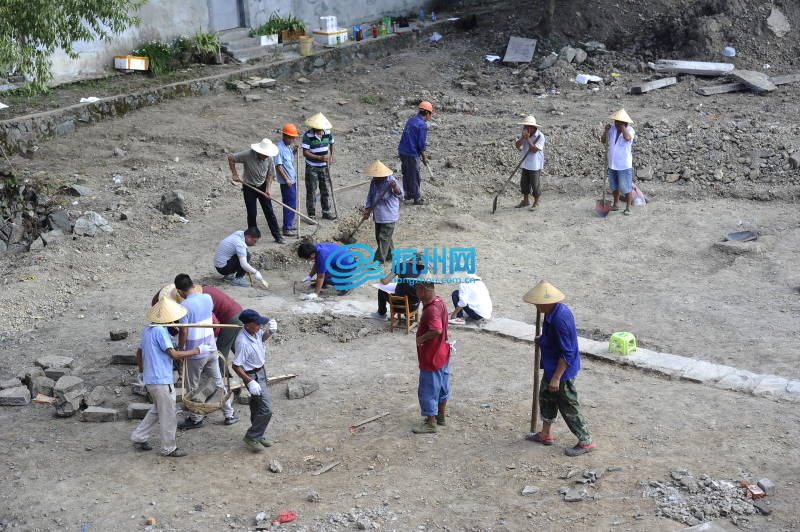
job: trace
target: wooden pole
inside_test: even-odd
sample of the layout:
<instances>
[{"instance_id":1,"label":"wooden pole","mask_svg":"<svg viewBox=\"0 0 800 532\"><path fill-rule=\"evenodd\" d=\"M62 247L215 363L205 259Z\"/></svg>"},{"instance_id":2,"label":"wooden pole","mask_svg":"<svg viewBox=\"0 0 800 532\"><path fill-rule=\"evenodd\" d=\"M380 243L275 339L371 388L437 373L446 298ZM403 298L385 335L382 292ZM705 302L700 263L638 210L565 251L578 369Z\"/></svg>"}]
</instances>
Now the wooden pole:
<instances>
[{"instance_id":1,"label":"wooden pole","mask_svg":"<svg viewBox=\"0 0 800 532\"><path fill-rule=\"evenodd\" d=\"M226 324L222 323L212 324L202 324L194 323L190 324L174 323L169 323L165 324L148 324L147 327L161 327L161 326L170 328L172 327L195 328L242 328L244 325L236 324Z\"/></svg>"},{"instance_id":2,"label":"wooden pole","mask_svg":"<svg viewBox=\"0 0 800 532\"><path fill-rule=\"evenodd\" d=\"M358 183L340 187L341 188L336 189L336 193L337 192L365 185L371 183L372 179L366 181Z\"/></svg>"},{"instance_id":3,"label":"wooden pole","mask_svg":"<svg viewBox=\"0 0 800 532\"><path fill-rule=\"evenodd\" d=\"M530 433L532 434L536 432L537 428L539 405L540 381L540 348L537 341L535 348L533 381L534 381L532 407L531 414ZM536 332L535 336L539 337L541 333L541 313L537 308L536 323Z\"/></svg>"},{"instance_id":4,"label":"wooden pole","mask_svg":"<svg viewBox=\"0 0 800 532\"><path fill-rule=\"evenodd\" d=\"M310 218L309 218L293 208L286 205L280 201L273 197L268 197L272 201L273 201L279 205L284 207L288 209L296 214L300 217L306 220L315 225L317 225L317 222ZM250 185L246 183L242 182L242 185L251 189L267 198L267 196L267 194L259 189Z\"/></svg>"}]
</instances>

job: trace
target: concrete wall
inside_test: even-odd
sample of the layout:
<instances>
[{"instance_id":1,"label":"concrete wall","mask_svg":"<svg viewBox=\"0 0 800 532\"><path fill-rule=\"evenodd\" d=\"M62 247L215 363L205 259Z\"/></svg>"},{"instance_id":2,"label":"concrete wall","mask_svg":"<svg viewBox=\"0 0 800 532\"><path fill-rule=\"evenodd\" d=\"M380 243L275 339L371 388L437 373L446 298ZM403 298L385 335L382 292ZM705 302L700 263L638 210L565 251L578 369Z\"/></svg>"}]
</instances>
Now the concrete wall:
<instances>
[{"instance_id":1,"label":"concrete wall","mask_svg":"<svg viewBox=\"0 0 800 532\"><path fill-rule=\"evenodd\" d=\"M77 42L73 48L80 56L77 60L71 58L64 52L60 50L52 56L52 69L55 77L54 85L87 78L99 77L107 74L113 70L113 56L127 54L133 49L150 40L168 41L178 36L191 36L200 29L207 30L209 21L208 16L209 11L207 0L151 0L137 12L142 22L138 27L131 27L121 34L113 36L110 42L99 41Z\"/></svg>"}]
</instances>

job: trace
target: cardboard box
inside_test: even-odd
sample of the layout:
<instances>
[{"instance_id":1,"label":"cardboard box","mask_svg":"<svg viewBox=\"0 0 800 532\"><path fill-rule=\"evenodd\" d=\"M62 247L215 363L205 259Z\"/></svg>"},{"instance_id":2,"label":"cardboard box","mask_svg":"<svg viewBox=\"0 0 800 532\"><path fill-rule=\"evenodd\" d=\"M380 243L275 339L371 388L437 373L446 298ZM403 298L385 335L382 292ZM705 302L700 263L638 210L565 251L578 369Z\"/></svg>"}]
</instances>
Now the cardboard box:
<instances>
[{"instance_id":1,"label":"cardboard box","mask_svg":"<svg viewBox=\"0 0 800 532\"><path fill-rule=\"evenodd\" d=\"M114 56L114 66L116 69L127 70L138 70L145 71L149 69L149 57L140 57L128 55L123 56Z\"/></svg>"},{"instance_id":2,"label":"cardboard box","mask_svg":"<svg viewBox=\"0 0 800 532\"><path fill-rule=\"evenodd\" d=\"M338 29L337 16L320 16L319 19L319 31L326 33L335 33Z\"/></svg>"},{"instance_id":3,"label":"cardboard box","mask_svg":"<svg viewBox=\"0 0 800 532\"><path fill-rule=\"evenodd\" d=\"M337 46L337 35L339 38L340 44L345 44L348 40L347 29L338 29L334 32L329 32L313 31L314 41L325 46Z\"/></svg>"},{"instance_id":4,"label":"cardboard box","mask_svg":"<svg viewBox=\"0 0 800 532\"><path fill-rule=\"evenodd\" d=\"M278 34L273 34L269 35L260 35L260 45L263 46L278 45Z\"/></svg>"}]
</instances>

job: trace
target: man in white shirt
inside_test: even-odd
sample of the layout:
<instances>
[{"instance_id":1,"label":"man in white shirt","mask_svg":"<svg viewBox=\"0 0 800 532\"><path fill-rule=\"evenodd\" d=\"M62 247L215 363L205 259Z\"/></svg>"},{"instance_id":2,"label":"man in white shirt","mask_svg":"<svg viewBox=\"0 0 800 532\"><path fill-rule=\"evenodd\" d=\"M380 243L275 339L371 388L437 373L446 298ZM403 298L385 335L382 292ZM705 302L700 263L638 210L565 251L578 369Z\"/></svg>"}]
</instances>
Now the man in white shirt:
<instances>
[{"instance_id":1,"label":"man in white shirt","mask_svg":"<svg viewBox=\"0 0 800 532\"><path fill-rule=\"evenodd\" d=\"M633 197L632 143L636 132L631 125L633 121L623 108L608 117L615 123L606 125L600 139L602 143L608 146L607 158L608 162L608 178L613 197L612 211L618 211L618 205L621 194L625 196L627 206L622 214L629 215Z\"/></svg>"},{"instance_id":2,"label":"man in white shirt","mask_svg":"<svg viewBox=\"0 0 800 532\"><path fill-rule=\"evenodd\" d=\"M523 198L516 207L520 208L530 205L529 196L532 195L534 199L532 209L538 206L541 193L540 175L543 168L544 159L543 154L545 139L533 115L529 115L518 125L523 125L522 135L515 143L516 148L520 150L522 159L520 187Z\"/></svg>"},{"instance_id":3,"label":"man in white shirt","mask_svg":"<svg viewBox=\"0 0 800 532\"><path fill-rule=\"evenodd\" d=\"M232 361L233 371L242 379L251 395L249 404L251 415L251 425L243 439L246 445L256 452L262 452L265 447L269 447L273 444L263 436L272 417L272 404L268 389L268 382L265 367L265 342L278 330L276 321L260 315L255 310L245 309L239 314L239 319L243 324L243 328L238 333L235 343L235 355ZM267 325L266 332L262 330L263 325Z\"/></svg>"},{"instance_id":4,"label":"man in white shirt","mask_svg":"<svg viewBox=\"0 0 800 532\"><path fill-rule=\"evenodd\" d=\"M247 248L255 245L261 237L261 233L257 227L251 227L244 231L236 231L221 241L215 252L214 259L214 265L218 272L224 276L226 280L231 280L232 286L250 286L245 277L245 273L251 273L257 281L263 283L263 275L249 263L251 256Z\"/></svg>"},{"instance_id":5,"label":"man in white shirt","mask_svg":"<svg viewBox=\"0 0 800 532\"><path fill-rule=\"evenodd\" d=\"M455 307L450 316L450 323L462 325L466 323L464 313L471 320L490 319L492 314L492 302L487 287L478 275L474 274L468 274L466 282L460 284L458 289L452 292L452 300Z\"/></svg>"}]
</instances>

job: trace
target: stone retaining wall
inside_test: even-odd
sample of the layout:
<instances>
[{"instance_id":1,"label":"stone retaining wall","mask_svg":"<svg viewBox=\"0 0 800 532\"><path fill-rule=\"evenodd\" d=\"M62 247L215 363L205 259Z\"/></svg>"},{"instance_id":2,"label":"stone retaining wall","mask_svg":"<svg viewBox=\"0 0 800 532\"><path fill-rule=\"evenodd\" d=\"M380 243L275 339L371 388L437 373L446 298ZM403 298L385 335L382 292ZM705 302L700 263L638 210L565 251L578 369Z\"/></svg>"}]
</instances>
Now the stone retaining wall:
<instances>
[{"instance_id":1,"label":"stone retaining wall","mask_svg":"<svg viewBox=\"0 0 800 532\"><path fill-rule=\"evenodd\" d=\"M0 122L0 144L8 154L18 153L24 156L31 156L37 145L46 139L74 132L77 128L107 119L122 116L132 111L178 97L219 93L225 90L226 81L254 76L287 79L296 74L315 74L363 59L373 59L386 56L397 50L409 48L417 44L420 32L413 32L388 36L380 39L363 41L320 51L310 56L287 59L275 63L256 65L217 75L179 82L130 94L125 94L104 98L98 102L78 104L49 111L22 116Z\"/></svg>"}]
</instances>

